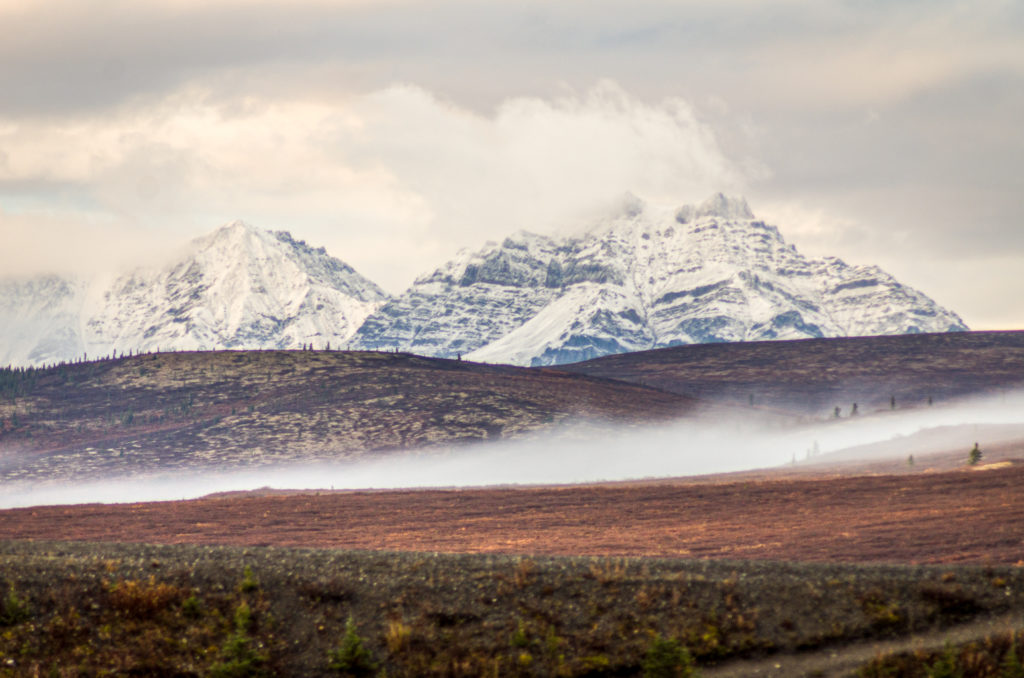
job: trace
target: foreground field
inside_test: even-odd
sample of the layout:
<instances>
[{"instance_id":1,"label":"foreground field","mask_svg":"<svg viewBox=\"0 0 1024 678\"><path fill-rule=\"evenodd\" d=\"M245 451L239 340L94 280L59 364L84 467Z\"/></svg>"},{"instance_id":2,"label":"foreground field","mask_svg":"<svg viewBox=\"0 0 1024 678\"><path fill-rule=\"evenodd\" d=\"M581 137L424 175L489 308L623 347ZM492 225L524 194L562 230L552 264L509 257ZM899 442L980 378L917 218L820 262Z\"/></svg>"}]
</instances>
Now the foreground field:
<instances>
[{"instance_id":1,"label":"foreground field","mask_svg":"<svg viewBox=\"0 0 1024 678\"><path fill-rule=\"evenodd\" d=\"M0 541L0 570L7 595L0 608L0 676L54 675L241 676L261 675L520 676L685 675L649 671L660 657L662 669L677 663L684 646L705 675L844 675L871 660L878 649L941 652L943 638L976 639L1019 626L1024 609L1024 569L1018 567L878 566L605 558L566 558L255 548ZM999 664L1010 643L997 636L969 650Z\"/></svg>"},{"instance_id":2,"label":"foreground field","mask_svg":"<svg viewBox=\"0 0 1024 678\"><path fill-rule=\"evenodd\" d=\"M0 511L0 647L0 676L60 675L237 676L387 675L392 676L579 676L690 675L685 671L658 673L655 666L682 668L688 655L706 678L758 676L928 676L953 665L965 676L1010 676L1024 641L1024 498L1024 445L988 450L984 464L966 470L961 454L930 457L909 468L903 461L829 466L819 464L715 477L569 487L321 493L259 491L184 502L38 507Z\"/></svg>"}]
</instances>

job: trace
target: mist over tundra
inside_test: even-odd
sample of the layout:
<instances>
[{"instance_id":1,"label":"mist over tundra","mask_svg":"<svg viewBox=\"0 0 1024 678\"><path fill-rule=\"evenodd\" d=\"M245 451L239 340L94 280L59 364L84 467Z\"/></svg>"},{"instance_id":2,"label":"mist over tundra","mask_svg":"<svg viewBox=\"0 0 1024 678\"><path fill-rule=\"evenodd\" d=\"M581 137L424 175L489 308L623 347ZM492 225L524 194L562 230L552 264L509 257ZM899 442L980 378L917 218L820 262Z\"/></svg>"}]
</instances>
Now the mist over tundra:
<instances>
[{"instance_id":1,"label":"mist over tundra","mask_svg":"<svg viewBox=\"0 0 1024 678\"><path fill-rule=\"evenodd\" d=\"M663 426L629 427L579 424L525 439L404 452L348 462L137 476L71 485L39 484L11 488L0 499L0 508L83 503L115 503L189 499L219 492L254 490L259 488L324 490L476 487L500 485L566 484L692 476L771 468L799 462L851 461L965 450L976 442L982 447L1024 439L1024 390L929 407L877 412L800 423L744 412L733 415L713 414Z\"/></svg>"}]
</instances>

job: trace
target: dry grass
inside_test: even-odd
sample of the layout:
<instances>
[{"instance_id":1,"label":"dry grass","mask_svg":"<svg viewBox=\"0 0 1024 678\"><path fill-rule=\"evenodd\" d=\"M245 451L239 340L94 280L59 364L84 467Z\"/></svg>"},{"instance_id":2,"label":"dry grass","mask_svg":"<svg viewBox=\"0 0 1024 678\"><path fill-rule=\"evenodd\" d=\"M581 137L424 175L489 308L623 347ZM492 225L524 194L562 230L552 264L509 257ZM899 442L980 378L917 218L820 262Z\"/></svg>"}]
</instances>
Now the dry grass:
<instances>
[{"instance_id":1,"label":"dry grass","mask_svg":"<svg viewBox=\"0 0 1024 678\"><path fill-rule=\"evenodd\" d=\"M358 654L390 676L556 676L638 675L657 637L679 642L703 668L725 661L777 652L831 652L866 638L886 639L1024 608L1024 573L1018 568L912 568L645 560L478 556L263 549L0 543L0 569L31 612L0 632L0 659L16 656L17 668L2 675L42 675L75 667L72 675L199 675L265 671L269 675L327 676L350 618L366 655L350 647L348 664L354 665ZM259 588L243 591L238 582L258 579Z\"/></svg>"}]
</instances>

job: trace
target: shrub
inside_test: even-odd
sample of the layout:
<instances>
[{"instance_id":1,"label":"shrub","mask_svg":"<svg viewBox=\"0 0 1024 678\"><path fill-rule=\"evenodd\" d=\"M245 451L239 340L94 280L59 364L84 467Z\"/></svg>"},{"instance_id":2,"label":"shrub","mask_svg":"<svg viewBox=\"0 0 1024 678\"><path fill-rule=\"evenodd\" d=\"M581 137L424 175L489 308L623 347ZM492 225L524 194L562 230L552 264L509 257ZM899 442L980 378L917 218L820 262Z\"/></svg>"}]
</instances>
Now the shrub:
<instances>
[{"instance_id":1,"label":"shrub","mask_svg":"<svg viewBox=\"0 0 1024 678\"><path fill-rule=\"evenodd\" d=\"M0 605L0 627L7 626L13 626L28 620L31 614L29 606L26 600L18 596L15 590L12 586Z\"/></svg>"},{"instance_id":2,"label":"shrub","mask_svg":"<svg viewBox=\"0 0 1024 678\"><path fill-rule=\"evenodd\" d=\"M352 676L364 676L375 672L377 667L372 655L363 645L363 641L357 632L353 618L349 617L346 624L345 634L339 647L329 652L329 668Z\"/></svg>"},{"instance_id":3,"label":"shrub","mask_svg":"<svg viewBox=\"0 0 1024 678\"><path fill-rule=\"evenodd\" d=\"M182 603L182 612L185 617L189 619L199 619L202 615L202 607L198 598L193 594Z\"/></svg>"},{"instance_id":4,"label":"shrub","mask_svg":"<svg viewBox=\"0 0 1024 678\"><path fill-rule=\"evenodd\" d=\"M521 559L518 563L513 576L513 582L518 589L524 589L529 583L530 578L536 567L535 563L530 559Z\"/></svg>"},{"instance_id":5,"label":"shrub","mask_svg":"<svg viewBox=\"0 0 1024 678\"><path fill-rule=\"evenodd\" d=\"M690 653L676 640L655 635L645 657L642 667L644 678L685 678L697 675Z\"/></svg>"},{"instance_id":6,"label":"shrub","mask_svg":"<svg viewBox=\"0 0 1024 678\"><path fill-rule=\"evenodd\" d=\"M510 644L516 648L523 648L528 646L529 642L526 630L526 627L522 620L520 620L515 631L513 633L511 637Z\"/></svg>"},{"instance_id":7,"label":"shrub","mask_svg":"<svg viewBox=\"0 0 1024 678\"><path fill-rule=\"evenodd\" d=\"M609 585L624 580L626 576L627 567L624 559L605 558L590 566L589 573L592 578L604 585Z\"/></svg>"},{"instance_id":8,"label":"shrub","mask_svg":"<svg viewBox=\"0 0 1024 678\"><path fill-rule=\"evenodd\" d=\"M182 596L182 591L175 586L165 583L157 583L154 576L150 576L148 581L130 580L124 580L116 583L109 589L110 601L113 608L131 617L138 618L147 618L164 609Z\"/></svg>"},{"instance_id":9,"label":"shrub","mask_svg":"<svg viewBox=\"0 0 1024 678\"><path fill-rule=\"evenodd\" d=\"M394 620L389 622L385 638L388 649L394 654L401 652L407 645L411 635L411 628L400 621Z\"/></svg>"}]
</instances>

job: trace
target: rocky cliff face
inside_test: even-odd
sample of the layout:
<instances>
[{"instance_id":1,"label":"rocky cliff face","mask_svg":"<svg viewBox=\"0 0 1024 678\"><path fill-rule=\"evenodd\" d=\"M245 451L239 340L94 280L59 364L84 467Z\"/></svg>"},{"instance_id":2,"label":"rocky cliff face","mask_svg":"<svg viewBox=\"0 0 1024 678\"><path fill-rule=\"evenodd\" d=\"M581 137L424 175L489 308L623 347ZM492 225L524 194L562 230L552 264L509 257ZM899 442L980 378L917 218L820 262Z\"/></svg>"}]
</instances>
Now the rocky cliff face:
<instances>
[{"instance_id":1,"label":"rocky cliff face","mask_svg":"<svg viewBox=\"0 0 1024 678\"><path fill-rule=\"evenodd\" d=\"M476 252L464 252L433 273L419 278L407 292L384 305L355 333L354 346L371 349L398 349L431 355L530 365L558 364L607 354L689 343L953 331L967 329L959 317L874 266L849 266L837 258L807 259L784 241L777 228L755 218L744 200L717 194L702 204L672 210L652 208L631 196L617 213L596 224L584 236L561 239L521 233Z\"/></svg>"}]
</instances>

